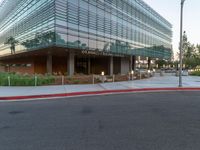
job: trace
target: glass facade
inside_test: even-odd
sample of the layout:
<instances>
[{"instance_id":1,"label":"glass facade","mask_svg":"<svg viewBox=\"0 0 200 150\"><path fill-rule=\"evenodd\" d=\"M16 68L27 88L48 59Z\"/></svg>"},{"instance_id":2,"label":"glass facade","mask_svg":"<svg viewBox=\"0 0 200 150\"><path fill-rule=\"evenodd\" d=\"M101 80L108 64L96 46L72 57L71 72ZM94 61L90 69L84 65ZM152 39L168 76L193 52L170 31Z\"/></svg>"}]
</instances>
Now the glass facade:
<instances>
[{"instance_id":1,"label":"glass facade","mask_svg":"<svg viewBox=\"0 0 200 150\"><path fill-rule=\"evenodd\" d=\"M0 55L9 54L15 52L35 50L51 46L55 46L64 47L72 49L90 50L99 51L104 51L109 53L142 56L155 58L168 59L171 57L172 25L141 0L14 0L4 0L0 7Z\"/></svg>"}]
</instances>

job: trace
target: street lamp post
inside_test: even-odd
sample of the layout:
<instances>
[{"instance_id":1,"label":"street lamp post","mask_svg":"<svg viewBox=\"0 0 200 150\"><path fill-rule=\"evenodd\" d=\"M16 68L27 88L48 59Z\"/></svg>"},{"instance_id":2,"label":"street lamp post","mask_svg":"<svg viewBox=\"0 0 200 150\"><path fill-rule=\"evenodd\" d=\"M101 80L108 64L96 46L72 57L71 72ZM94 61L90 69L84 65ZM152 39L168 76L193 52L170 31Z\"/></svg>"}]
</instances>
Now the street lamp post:
<instances>
[{"instance_id":1,"label":"street lamp post","mask_svg":"<svg viewBox=\"0 0 200 150\"><path fill-rule=\"evenodd\" d=\"M182 87L182 68L183 60L182 62L183 52L183 38L182 34L183 34L182 30L183 26L183 8L185 0L181 0L181 10L180 25L180 59L179 57L180 61L179 76L179 87Z\"/></svg>"}]
</instances>

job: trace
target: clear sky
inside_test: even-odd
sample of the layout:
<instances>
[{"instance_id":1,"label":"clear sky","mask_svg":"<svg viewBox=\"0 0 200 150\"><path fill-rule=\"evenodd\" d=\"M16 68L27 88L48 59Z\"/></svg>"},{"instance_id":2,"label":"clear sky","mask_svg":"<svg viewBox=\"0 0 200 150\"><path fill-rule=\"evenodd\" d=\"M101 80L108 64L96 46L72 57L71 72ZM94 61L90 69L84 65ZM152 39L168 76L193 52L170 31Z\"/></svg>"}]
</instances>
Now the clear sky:
<instances>
[{"instance_id":1,"label":"clear sky","mask_svg":"<svg viewBox=\"0 0 200 150\"><path fill-rule=\"evenodd\" d=\"M143 0L148 4L152 7L152 8L158 12L171 23L172 23L173 27L173 48L176 54L177 51L178 53L178 46L180 38L180 4L181 0ZM199 43L200 45L200 0L186 0L184 6L184 19L183 30L187 32L188 38L188 40L192 43L196 44Z\"/></svg>"}]
</instances>

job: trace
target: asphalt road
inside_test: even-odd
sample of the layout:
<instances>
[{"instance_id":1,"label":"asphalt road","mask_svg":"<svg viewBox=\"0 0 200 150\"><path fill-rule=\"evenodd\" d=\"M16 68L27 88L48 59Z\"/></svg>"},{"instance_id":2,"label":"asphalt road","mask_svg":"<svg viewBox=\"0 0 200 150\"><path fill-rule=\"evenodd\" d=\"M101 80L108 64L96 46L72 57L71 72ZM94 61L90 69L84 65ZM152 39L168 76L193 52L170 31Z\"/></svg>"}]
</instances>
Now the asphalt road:
<instances>
[{"instance_id":1,"label":"asphalt road","mask_svg":"<svg viewBox=\"0 0 200 150\"><path fill-rule=\"evenodd\" d=\"M73 98L54 100L19 102L0 102L0 150L200 150L200 92L164 92L162 93L148 93L130 94L88 97Z\"/></svg>"}]
</instances>

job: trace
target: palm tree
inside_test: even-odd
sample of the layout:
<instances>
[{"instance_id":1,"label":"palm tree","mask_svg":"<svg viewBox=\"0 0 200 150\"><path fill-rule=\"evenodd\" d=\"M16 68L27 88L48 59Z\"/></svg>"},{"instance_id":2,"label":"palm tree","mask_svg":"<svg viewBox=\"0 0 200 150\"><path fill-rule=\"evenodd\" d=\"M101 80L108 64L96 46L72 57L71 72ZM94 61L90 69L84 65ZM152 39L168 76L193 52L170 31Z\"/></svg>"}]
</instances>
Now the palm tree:
<instances>
[{"instance_id":1,"label":"palm tree","mask_svg":"<svg viewBox=\"0 0 200 150\"><path fill-rule=\"evenodd\" d=\"M9 45L10 45L11 54L15 54L15 47L18 42L19 41L15 40L15 38L11 36L12 37L7 38L4 44Z\"/></svg>"}]
</instances>

